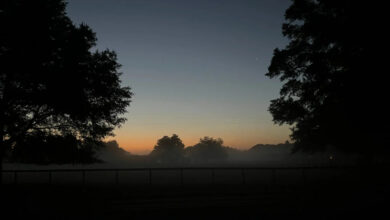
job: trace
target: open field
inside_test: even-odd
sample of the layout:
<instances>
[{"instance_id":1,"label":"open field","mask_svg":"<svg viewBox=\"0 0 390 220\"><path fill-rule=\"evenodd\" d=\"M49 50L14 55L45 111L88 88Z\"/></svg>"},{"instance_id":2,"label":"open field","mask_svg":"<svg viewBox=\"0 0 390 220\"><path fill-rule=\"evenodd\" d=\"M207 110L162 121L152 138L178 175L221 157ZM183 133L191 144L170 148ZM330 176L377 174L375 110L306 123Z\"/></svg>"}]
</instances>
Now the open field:
<instances>
[{"instance_id":1,"label":"open field","mask_svg":"<svg viewBox=\"0 0 390 220\"><path fill-rule=\"evenodd\" d=\"M82 179L79 173L68 173L67 177L70 183L56 182L65 177L56 177L56 173L52 174L52 184L47 183L47 178L39 182L33 182L41 178L47 177L47 173L34 173L38 176L28 177L21 173L16 184L11 183L2 185L1 199L4 203L2 212L14 217L37 217L41 219L75 219L79 218L98 219L106 219L110 218L121 219L169 218L178 219L350 219L356 216L373 219L384 214L383 219L387 219L387 203L390 197L389 183L386 177L388 169L378 169L374 172L370 169L354 169L327 171L306 170L304 182L301 170L278 170L266 169L262 170L250 169L246 170L246 182L242 182L241 170L214 170L214 183L209 181L212 177L209 170L184 170L184 182L180 183L180 170L154 170L152 174L152 184L149 184L147 175L150 169L135 171L119 171L119 185L115 181L115 171L93 171L87 172L85 185L81 184ZM133 178L141 181L128 183ZM136 173L126 177L125 172Z\"/></svg>"}]
</instances>

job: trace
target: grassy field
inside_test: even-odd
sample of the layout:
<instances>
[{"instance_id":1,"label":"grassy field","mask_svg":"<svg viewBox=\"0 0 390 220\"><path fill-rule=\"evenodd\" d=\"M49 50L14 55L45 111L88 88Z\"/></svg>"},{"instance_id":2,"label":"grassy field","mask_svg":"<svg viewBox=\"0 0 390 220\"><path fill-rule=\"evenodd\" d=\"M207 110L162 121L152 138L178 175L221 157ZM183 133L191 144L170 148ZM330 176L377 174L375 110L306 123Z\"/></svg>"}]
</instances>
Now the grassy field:
<instances>
[{"instance_id":1,"label":"grassy field","mask_svg":"<svg viewBox=\"0 0 390 220\"><path fill-rule=\"evenodd\" d=\"M245 184L220 181L213 184L173 184L167 181L162 184L87 184L83 186L79 184L53 184L49 185L44 183L37 184L25 183L3 185L1 191L2 209L1 214L12 218L67 219L144 219L159 218L182 219L349 219L360 218L375 219L382 215L381 219L388 219L387 209L390 193L386 170L378 170L374 172L368 170L348 174L338 175L334 178L317 179L317 181L295 181L297 173L291 173L287 175L279 175L277 183L267 182L261 183L254 181ZM160 174L162 179L171 177ZM231 177L234 176L232 172L227 174Z\"/></svg>"}]
</instances>

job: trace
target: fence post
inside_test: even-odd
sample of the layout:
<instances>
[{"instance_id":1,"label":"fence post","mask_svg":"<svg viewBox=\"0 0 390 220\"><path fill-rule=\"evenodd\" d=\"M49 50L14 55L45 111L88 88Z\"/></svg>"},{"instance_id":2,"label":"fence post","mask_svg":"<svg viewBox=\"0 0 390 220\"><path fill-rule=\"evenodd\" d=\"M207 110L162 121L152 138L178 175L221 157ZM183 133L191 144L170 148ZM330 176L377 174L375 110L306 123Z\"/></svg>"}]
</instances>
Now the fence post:
<instances>
[{"instance_id":1,"label":"fence post","mask_svg":"<svg viewBox=\"0 0 390 220\"><path fill-rule=\"evenodd\" d=\"M115 182L117 186L119 183L119 174L117 169L115 172Z\"/></svg>"},{"instance_id":2,"label":"fence post","mask_svg":"<svg viewBox=\"0 0 390 220\"><path fill-rule=\"evenodd\" d=\"M246 184L245 173L245 168L243 168L241 169L242 177L242 184L245 185Z\"/></svg>"},{"instance_id":3,"label":"fence post","mask_svg":"<svg viewBox=\"0 0 390 220\"><path fill-rule=\"evenodd\" d=\"M211 169L212 173L212 183L214 186L215 182L215 172L214 168Z\"/></svg>"},{"instance_id":4,"label":"fence post","mask_svg":"<svg viewBox=\"0 0 390 220\"><path fill-rule=\"evenodd\" d=\"M83 186L85 186L86 178L85 174L85 170L82 170L82 182Z\"/></svg>"},{"instance_id":5,"label":"fence post","mask_svg":"<svg viewBox=\"0 0 390 220\"><path fill-rule=\"evenodd\" d=\"M183 185L184 184L183 173L183 168L180 168L180 184Z\"/></svg>"},{"instance_id":6,"label":"fence post","mask_svg":"<svg viewBox=\"0 0 390 220\"><path fill-rule=\"evenodd\" d=\"M149 168L149 185L153 184L152 183L152 170L153 169Z\"/></svg>"},{"instance_id":7,"label":"fence post","mask_svg":"<svg viewBox=\"0 0 390 220\"><path fill-rule=\"evenodd\" d=\"M18 178L17 171L14 171L14 184L16 185L18 181Z\"/></svg>"},{"instance_id":8,"label":"fence post","mask_svg":"<svg viewBox=\"0 0 390 220\"><path fill-rule=\"evenodd\" d=\"M275 185L276 185L276 171L273 167L272 169L272 184Z\"/></svg>"},{"instance_id":9,"label":"fence post","mask_svg":"<svg viewBox=\"0 0 390 220\"><path fill-rule=\"evenodd\" d=\"M51 186L52 182L52 172L50 171L48 172L49 176L49 183Z\"/></svg>"}]
</instances>

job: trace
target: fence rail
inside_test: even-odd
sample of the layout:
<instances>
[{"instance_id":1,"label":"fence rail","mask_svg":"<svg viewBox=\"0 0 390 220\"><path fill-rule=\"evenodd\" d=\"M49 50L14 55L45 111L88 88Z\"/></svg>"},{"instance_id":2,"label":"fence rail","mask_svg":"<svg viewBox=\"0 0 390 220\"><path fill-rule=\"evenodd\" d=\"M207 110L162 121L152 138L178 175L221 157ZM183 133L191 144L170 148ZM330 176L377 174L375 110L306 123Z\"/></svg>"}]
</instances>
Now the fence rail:
<instances>
[{"instance_id":1,"label":"fence rail","mask_svg":"<svg viewBox=\"0 0 390 220\"><path fill-rule=\"evenodd\" d=\"M7 170L1 170L1 176L5 173L13 173L13 183L18 185L18 179L20 174L25 173L47 173L48 181L51 185L53 180L52 175L53 173L80 172L81 174L81 181L84 186L86 183L86 174L93 172L114 172L114 180L115 184L119 184L119 172L124 171L142 171L147 172L148 179L148 183L152 186L153 173L160 171L176 171L179 173L180 183L181 185L185 184L184 178L186 171L197 170L207 170L211 172L211 183L215 184L216 180L215 172L219 171L223 171L232 170L240 171L241 175L241 184L247 184L247 172L253 170L265 170L271 172L272 183L276 183L276 175L277 171L284 171L288 170L293 171L293 170L301 172L301 178L302 182L305 182L307 178L306 175L307 171L312 170L343 170L358 169L358 167L352 166L348 167L344 166L333 166L329 167L317 166L312 166L308 167L164 167L142 168L113 168L91 169L29 169Z\"/></svg>"}]
</instances>

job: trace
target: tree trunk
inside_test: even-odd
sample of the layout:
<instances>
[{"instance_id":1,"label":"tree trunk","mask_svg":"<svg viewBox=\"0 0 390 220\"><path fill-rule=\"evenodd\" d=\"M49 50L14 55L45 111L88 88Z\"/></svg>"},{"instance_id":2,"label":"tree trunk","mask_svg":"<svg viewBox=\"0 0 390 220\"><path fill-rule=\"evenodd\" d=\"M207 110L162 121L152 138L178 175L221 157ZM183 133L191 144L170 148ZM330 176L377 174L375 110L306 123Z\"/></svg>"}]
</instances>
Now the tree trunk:
<instances>
[{"instance_id":1,"label":"tree trunk","mask_svg":"<svg viewBox=\"0 0 390 220\"><path fill-rule=\"evenodd\" d=\"M5 133L4 130L3 118L4 118L2 112L0 112L0 186L2 186L3 182L3 160L5 152L4 134Z\"/></svg>"},{"instance_id":2,"label":"tree trunk","mask_svg":"<svg viewBox=\"0 0 390 220\"><path fill-rule=\"evenodd\" d=\"M3 182L3 164L4 148L3 138L1 135L0 146L0 186L2 186Z\"/></svg>"}]
</instances>

